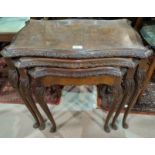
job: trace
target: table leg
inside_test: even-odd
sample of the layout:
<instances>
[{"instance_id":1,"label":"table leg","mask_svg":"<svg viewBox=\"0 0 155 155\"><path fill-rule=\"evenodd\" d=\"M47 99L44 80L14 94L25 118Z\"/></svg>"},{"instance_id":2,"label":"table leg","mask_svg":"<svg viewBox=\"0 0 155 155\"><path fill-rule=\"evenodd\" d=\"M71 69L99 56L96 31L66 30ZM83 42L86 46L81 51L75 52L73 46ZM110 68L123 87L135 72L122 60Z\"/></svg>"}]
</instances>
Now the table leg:
<instances>
[{"instance_id":1,"label":"table leg","mask_svg":"<svg viewBox=\"0 0 155 155\"><path fill-rule=\"evenodd\" d=\"M123 128L128 128L128 125L126 121L129 113L132 108L135 104L141 91L142 91L143 85L143 83L145 79L147 70L144 69L140 67L139 66L136 74L136 85L133 95L131 99L131 102L130 100L127 108L124 114L122 125L123 125Z\"/></svg>"},{"instance_id":2,"label":"table leg","mask_svg":"<svg viewBox=\"0 0 155 155\"><path fill-rule=\"evenodd\" d=\"M131 98L135 88L135 83L134 76L136 68L134 69L128 69L127 74L125 80L123 85L122 83L123 91L124 93L122 94L124 94L123 97L121 104L117 107L119 108L117 109L111 125L114 130L117 130L118 126L117 128L116 122L117 118L118 118L120 113L123 108L124 108L125 104L128 104L129 102L130 96Z\"/></svg>"},{"instance_id":3,"label":"table leg","mask_svg":"<svg viewBox=\"0 0 155 155\"><path fill-rule=\"evenodd\" d=\"M31 85L30 84L29 78L27 74L27 70L23 69L22 69L18 72L20 72L20 79L19 88L23 96L25 96L25 98L30 105L32 109L33 109L37 116L39 120L40 124L39 129L41 130L45 129L45 121L42 116L37 107L32 97Z\"/></svg>"},{"instance_id":4,"label":"table leg","mask_svg":"<svg viewBox=\"0 0 155 155\"><path fill-rule=\"evenodd\" d=\"M115 110L116 106L118 102L118 95L121 89L121 86L119 85L117 86L113 86L112 94L113 98L113 102L109 112L108 111L108 115L107 115L104 127L104 129L106 132L110 132L109 123L110 120Z\"/></svg>"},{"instance_id":5,"label":"table leg","mask_svg":"<svg viewBox=\"0 0 155 155\"><path fill-rule=\"evenodd\" d=\"M27 101L25 97L22 93L19 88L19 77L18 73L16 69L9 69L8 73L8 77L10 84L13 86L14 90L15 88L23 100L25 105L28 109L32 115L35 121L36 121L34 125L33 126L34 128L38 128L40 125L39 120L36 114L30 105Z\"/></svg>"},{"instance_id":6,"label":"table leg","mask_svg":"<svg viewBox=\"0 0 155 155\"><path fill-rule=\"evenodd\" d=\"M55 132L56 130L56 124L54 120L53 116L50 111L47 104L44 99L45 92L45 88L42 86L36 86L35 88L35 92L34 92L36 100L39 104L49 119L52 125L51 132Z\"/></svg>"}]
</instances>

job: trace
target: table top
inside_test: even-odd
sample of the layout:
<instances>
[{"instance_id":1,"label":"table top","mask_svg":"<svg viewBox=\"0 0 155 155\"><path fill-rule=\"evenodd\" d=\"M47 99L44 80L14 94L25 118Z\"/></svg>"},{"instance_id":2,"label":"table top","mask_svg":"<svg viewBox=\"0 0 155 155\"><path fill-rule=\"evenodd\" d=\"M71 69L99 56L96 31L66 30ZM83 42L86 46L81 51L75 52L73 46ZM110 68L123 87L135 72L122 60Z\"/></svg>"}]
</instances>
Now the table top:
<instances>
[{"instance_id":1,"label":"table top","mask_svg":"<svg viewBox=\"0 0 155 155\"><path fill-rule=\"evenodd\" d=\"M44 21L30 20L29 24L22 29L17 35L11 45L7 47L1 52L4 57L29 56L41 56L45 57L66 58L92 58L118 56L122 57L126 56L133 57L147 57L151 52L146 49L143 45L140 37L136 31L132 28L128 20L124 19L118 20L85 20L74 19L70 20L62 20Z\"/></svg>"}]
</instances>

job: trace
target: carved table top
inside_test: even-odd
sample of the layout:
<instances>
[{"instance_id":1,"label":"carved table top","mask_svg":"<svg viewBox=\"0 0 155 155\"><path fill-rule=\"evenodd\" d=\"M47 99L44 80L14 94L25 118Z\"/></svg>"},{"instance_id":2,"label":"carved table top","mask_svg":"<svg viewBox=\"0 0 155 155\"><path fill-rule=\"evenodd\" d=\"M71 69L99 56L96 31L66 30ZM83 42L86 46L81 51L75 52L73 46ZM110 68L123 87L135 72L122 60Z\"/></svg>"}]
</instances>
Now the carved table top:
<instances>
[{"instance_id":1,"label":"carved table top","mask_svg":"<svg viewBox=\"0 0 155 155\"><path fill-rule=\"evenodd\" d=\"M52 57L55 58L72 58L76 59L87 58L116 57L135 57L144 58L149 56L152 52L143 46L140 38L136 31L132 28L128 20L124 19L120 20L81 20L74 19L70 20L64 20L42 21L32 20L19 32L14 40L11 45L7 47L1 52L4 57L30 56Z\"/></svg>"}]
</instances>

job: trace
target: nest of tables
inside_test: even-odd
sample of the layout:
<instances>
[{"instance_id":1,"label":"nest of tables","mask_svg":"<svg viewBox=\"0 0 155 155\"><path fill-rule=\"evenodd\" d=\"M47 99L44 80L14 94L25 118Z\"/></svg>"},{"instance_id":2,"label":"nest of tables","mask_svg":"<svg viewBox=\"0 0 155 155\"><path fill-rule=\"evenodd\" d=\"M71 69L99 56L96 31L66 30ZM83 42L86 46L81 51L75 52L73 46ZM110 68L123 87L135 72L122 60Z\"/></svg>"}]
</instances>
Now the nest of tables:
<instances>
[{"instance_id":1,"label":"nest of tables","mask_svg":"<svg viewBox=\"0 0 155 155\"><path fill-rule=\"evenodd\" d=\"M122 124L124 128L128 128L127 117L130 111L146 87L153 69L152 64L150 64L148 59L153 53L151 50L143 46L141 39L137 32L132 28L129 21L124 19L118 20L88 20L73 19L69 20L64 20L42 21L31 20L16 36L11 44L3 49L1 53L5 59L8 65L9 80L12 85L19 93L28 109L34 118L35 121L34 128L45 129L45 120L34 102L38 102L51 122L51 130L52 132L56 131L56 124L53 116L47 105L47 104L44 98L47 88L54 89L56 90L56 86L59 85L63 88L64 85L96 85L97 89L98 97L102 99L103 94L107 88L110 88L112 96L111 106L106 118L104 125L104 129L106 132L110 132L110 124L113 129L117 129L116 121L121 111L125 104L128 105L124 113ZM36 89L32 93L32 87ZM119 98L121 94L123 98Z\"/></svg>"}]
</instances>

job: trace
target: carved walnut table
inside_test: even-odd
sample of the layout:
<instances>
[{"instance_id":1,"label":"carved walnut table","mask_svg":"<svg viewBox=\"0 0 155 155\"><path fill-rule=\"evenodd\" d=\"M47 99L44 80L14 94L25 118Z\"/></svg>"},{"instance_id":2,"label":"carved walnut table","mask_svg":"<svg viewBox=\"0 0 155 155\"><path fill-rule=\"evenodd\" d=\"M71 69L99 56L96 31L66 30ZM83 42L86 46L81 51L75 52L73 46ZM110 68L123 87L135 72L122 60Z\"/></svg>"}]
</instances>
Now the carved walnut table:
<instances>
[{"instance_id":1,"label":"carved walnut table","mask_svg":"<svg viewBox=\"0 0 155 155\"><path fill-rule=\"evenodd\" d=\"M116 121L122 108L128 103L128 107L123 118L123 127L127 129L126 119L132 107L135 103L142 89L146 78L145 77L149 68L148 62L148 58L152 53L152 51L144 47L138 34L130 25L129 21L124 19L125 20L115 20L111 21L101 20L66 20L44 21L39 21L31 20L26 27L21 30L10 46L6 47L2 52L3 58L4 56L9 67L9 77L10 81L20 94L29 110L32 114L36 122L34 127L38 127L41 129L45 129L45 122L41 114L37 108L33 99L31 89L33 82L35 86L34 96L45 112L53 125L51 131L56 131L56 125L53 117L48 108L46 103L43 98L46 87L50 87L53 85L81 85L86 84L97 85L98 89L98 96L101 97L102 93L103 85L111 86L113 89L113 100L112 105L106 119L104 127L105 131L110 132L109 123L110 119L112 116L116 107L118 107L112 123L112 128L117 130ZM124 91L122 101L117 101L121 87L122 87Z\"/></svg>"}]
</instances>

